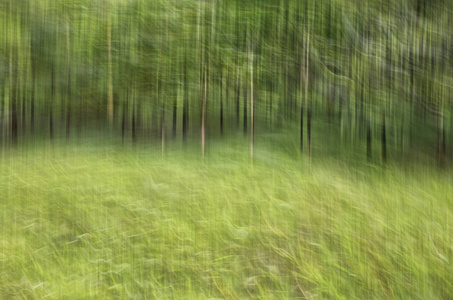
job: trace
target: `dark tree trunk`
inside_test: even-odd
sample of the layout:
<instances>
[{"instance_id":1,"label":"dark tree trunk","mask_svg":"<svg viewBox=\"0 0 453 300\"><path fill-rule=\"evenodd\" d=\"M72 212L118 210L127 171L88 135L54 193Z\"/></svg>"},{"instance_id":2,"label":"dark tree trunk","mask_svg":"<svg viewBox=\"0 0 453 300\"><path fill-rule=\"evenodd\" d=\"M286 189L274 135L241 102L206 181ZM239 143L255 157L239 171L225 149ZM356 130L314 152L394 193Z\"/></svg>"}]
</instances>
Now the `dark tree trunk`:
<instances>
[{"instance_id":1,"label":"dark tree trunk","mask_svg":"<svg viewBox=\"0 0 453 300\"><path fill-rule=\"evenodd\" d=\"M186 141L187 137L188 123L188 109L189 101L188 92L187 71L187 58L185 53L184 70L184 91L183 110L182 131L183 137L183 141Z\"/></svg>"},{"instance_id":2,"label":"dark tree trunk","mask_svg":"<svg viewBox=\"0 0 453 300\"><path fill-rule=\"evenodd\" d=\"M159 122L158 118L159 119L158 105L154 105L153 109L152 107L151 125L151 135L156 138L159 138L160 136L159 129L160 127Z\"/></svg>"},{"instance_id":3,"label":"dark tree trunk","mask_svg":"<svg viewBox=\"0 0 453 300\"><path fill-rule=\"evenodd\" d=\"M202 101L201 122L201 132L202 144L201 142L202 150L202 158L204 159L205 154L205 150L206 130L206 115L207 97L208 85L207 81L208 77L207 70L206 70L202 73L204 73L204 87L202 91Z\"/></svg>"},{"instance_id":4,"label":"dark tree trunk","mask_svg":"<svg viewBox=\"0 0 453 300\"><path fill-rule=\"evenodd\" d=\"M22 134L26 133L25 132L26 124L26 102L24 94L22 97L22 103L21 120L21 126Z\"/></svg>"},{"instance_id":5,"label":"dark tree trunk","mask_svg":"<svg viewBox=\"0 0 453 300\"><path fill-rule=\"evenodd\" d=\"M221 73L220 80L220 132L222 136L224 132L224 119L223 102L223 80L222 75Z\"/></svg>"},{"instance_id":6,"label":"dark tree trunk","mask_svg":"<svg viewBox=\"0 0 453 300\"><path fill-rule=\"evenodd\" d=\"M12 97L11 117L11 135L13 143L15 143L17 142L18 132L18 124L17 111L16 96L15 87L13 88Z\"/></svg>"},{"instance_id":7,"label":"dark tree trunk","mask_svg":"<svg viewBox=\"0 0 453 300\"><path fill-rule=\"evenodd\" d=\"M270 96L269 103L269 123L272 130L272 113L273 107L272 109L273 103L273 85L271 82L270 89L270 94L269 98Z\"/></svg>"},{"instance_id":8,"label":"dark tree trunk","mask_svg":"<svg viewBox=\"0 0 453 300\"><path fill-rule=\"evenodd\" d=\"M13 71L9 80L12 80L10 87L11 87L11 98L10 96L11 101L10 105L11 115L11 138L14 145L17 141L18 133L18 129L17 102L17 81L18 83L17 76L18 78L17 72L17 68Z\"/></svg>"},{"instance_id":9,"label":"dark tree trunk","mask_svg":"<svg viewBox=\"0 0 453 300\"><path fill-rule=\"evenodd\" d=\"M381 135L381 139L382 155L382 159L383 163L386 163L387 159L387 154L386 135L386 125L385 114L383 114L382 121L382 126L381 131L382 129Z\"/></svg>"},{"instance_id":10,"label":"dark tree trunk","mask_svg":"<svg viewBox=\"0 0 453 300\"><path fill-rule=\"evenodd\" d=\"M334 115L334 103L335 91L335 87L331 87L333 88L328 88L327 95L327 111L328 121L330 125L332 124Z\"/></svg>"},{"instance_id":11,"label":"dark tree trunk","mask_svg":"<svg viewBox=\"0 0 453 300\"><path fill-rule=\"evenodd\" d=\"M1 95L0 93L0 97L2 97L1 103L0 114L0 120L3 120L4 116L5 108L5 100L3 92ZM0 143L3 136L3 125L4 125L3 121L1 122L0 123ZM5 85L5 80L4 82L4 87Z\"/></svg>"},{"instance_id":12,"label":"dark tree trunk","mask_svg":"<svg viewBox=\"0 0 453 300\"><path fill-rule=\"evenodd\" d=\"M415 61L413 51L414 51L413 48L411 48L409 58L410 77L410 102L412 106L414 102L414 77L415 65Z\"/></svg>"},{"instance_id":13,"label":"dark tree trunk","mask_svg":"<svg viewBox=\"0 0 453 300\"><path fill-rule=\"evenodd\" d=\"M53 127L53 123L52 108L50 108L49 119L49 134L51 139L53 139L53 131L54 133Z\"/></svg>"},{"instance_id":14,"label":"dark tree trunk","mask_svg":"<svg viewBox=\"0 0 453 300\"><path fill-rule=\"evenodd\" d=\"M244 88L244 92L243 109L243 132L245 136L247 133L247 125L248 121L247 116L247 90L248 89Z\"/></svg>"},{"instance_id":15,"label":"dark tree trunk","mask_svg":"<svg viewBox=\"0 0 453 300\"><path fill-rule=\"evenodd\" d=\"M172 135L174 139L176 136L177 118L177 99L178 98L174 97L173 108L173 113L172 118L173 116L172 123Z\"/></svg>"},{"instance_id":16,"label":"dark tree trunk","mask_svg":"<svg viewBox=\"0 0 453 300\"><path fill-rule=\"evenodd\" d=\"M35 114L35 93L34 82L34 78L33 81L32 85L33 85L31 98L30 109L30 128L32 133L34 132Z\"/></svg>"},{"instance_id":17,"label":"dark tree trunk","mask_svg":"<svg viewBox=\"0 0 453 300\"><path fill-rule=\"evenodd\" d=\"M68 101L67 105L66 116L66 139L68 142L70 135L70 129L71 111L71 101Z\"/></svg>"},{"instance_id":18,"label":"dark tree trunk","mask_svg":"<svg viewBox=\"0 0 453 300\"><path fill-rule=\"evenodd\" d=\"M67 85L68 87L68 91L66 107L66 140L68 141L70 136L70 132L71 112L71 105L72 99L71 94L72 96L71 83L71 70L69 69L68 81Z\"/></svg>"},{"instance_id":19,"label":"dark tree trunk","mask_svg":"<svg viewBox=\"0 0 453 300\"><path fill-rule=\"evenodd\" d=\"M442 164L444 167L445 163L445 156L447 153L447 146L445 140L445 118L444 121L442 125Z\"/></svg>"},{"instance_id":20,"label":"dark tree trunk","mask_svg":"<svg viewBox=\"0 0 453 300\"><path fill-rule=\"evenodd\" d=\"M77 120L77 131L78 137L79 139L82 131L83 117L83 103L79 103L78 107L79 105ZM83 96L83 91L82 94Z\"/></svg>"},{"instance_id":21,"label":"dark tree trunk","mask_svg":"<svg viewBox=\"0 0 453 300\"><path fill-rule=\"evenodd\" d=\"M240 116L240 91L239 74L238 76L236 88L236 116L237 128L239 128Z\"/></svg>"},{"instance_id":22,"label":"dark tree trunk","mask_svg":"<svg viewBox=\"0 0 453 300\"><path fill-rule=\"evenodd\" d=\"M56 102L55 101L55 74L54 67L52 67L51 80L51 87L52 103ZM50 109L49 116L49 134L51 139L53 139L53 135L54 131L53 126L53 121L52 104L50 104L50 106L49 111Z\"/></svg>"},{"instance_id":23,"label":"dark tree trunk","mask_svg":"<svg viewBox=\"0 0 453 300\"><path fill-rule=\"evenodd\" d=\"M32 79L31 86L31 90L30 111L30 129L32 133L34 132L35 114L35 100L36 94L35 90L36 78L36 65L35 60L33 54L31 57L31 65L30 63L31 69ZM34 43L34 39L32 39L31 46L31 50L30 48L31 53L34 53L34 46L33 48Z\"/></svg>"},{"instance_id":24,"label":"dark tree trunk","mask_svg":"<svg viewBox=\"0 0 453 300\"><path fill-rule=\"evenodd\" d=\"M136 113L135 102L133 106L132 117L132 141L134 145L136 142Z\"/></svg>"},{"instance_id":25,"label":"dark tree trunk","mask_svg":"<svg viewBox=\"0 0 453 300\"><path fill-rule=\"evenodd\" d=\"M436 127L437 145L437 149L438 163L440 168L443 168L445 165L445 152L446 148L445 141L445 125L443 124L441 129L440 118L438 114L436 117Z\"/></svg>"},{"instance_id":26,"label":"dark tree trunk","mask_svg":"<svg viewBox=\"0 0 453 300\"><path fill-rule=\"evenodd\" d=\"M367 157L368 161L371 161L372 154L371 147L372 143L371 134L371 128L369 122L367 124L367 137L366 141L367 141L366 149L367 153Z\"/></svg>"},{"instance_id":27,"label":"dark tree trunk","mask_svg":"<svg viewBox=\"0 0 453 300\"><path fill-rule=\"evenodd\" d=\"M164 152L165 142L165 111L162 103L161 115L161 119L160 132L161 140L162 152Z\"/></svg>"},{"instance_id":28,"label":"dark tree trunk","mask_svg":"<svg viewBox=\"0 0 453 300\"><path fill-rule=\"evenodd\" d=\"M300 111L300 148L302 153L303 151L303 131L304 125L303 127L304 110L304 106L302 101Z\"/></svg>"},{"instance_id":29,"label":"dark tree trunk","mask_svg":"<svg viewBox=\"0 0 453 300\"><path fill-rule=\"evenodd\" d=\"M445 120L444 120L442 128L442 143L441 147L442 151L442 166L445 166L446 160L445 162L446 156L446 145L445 128Z\"/></svg>"},{"instance_id":30,"label":"dark tree trunk","mask_svg":"<svg viewBox=\"0 0 453 300\"><path fill-rule=\"evenodd\" d=\"M125 133L126 119L126 102L123 102L122 120L121 128L122 136L122 143L124 144Z\"/></svg>"},{"instance_id":31,"label":"dark tree trunk","mask_svg":"<svg viewBox=\"0 0 453 300\"><path fill-rule=\"evenodd\" d=\"M310 159L311 153L311 109L310 104L307 109L307 154Z\"/></svg>"}]
</instances>

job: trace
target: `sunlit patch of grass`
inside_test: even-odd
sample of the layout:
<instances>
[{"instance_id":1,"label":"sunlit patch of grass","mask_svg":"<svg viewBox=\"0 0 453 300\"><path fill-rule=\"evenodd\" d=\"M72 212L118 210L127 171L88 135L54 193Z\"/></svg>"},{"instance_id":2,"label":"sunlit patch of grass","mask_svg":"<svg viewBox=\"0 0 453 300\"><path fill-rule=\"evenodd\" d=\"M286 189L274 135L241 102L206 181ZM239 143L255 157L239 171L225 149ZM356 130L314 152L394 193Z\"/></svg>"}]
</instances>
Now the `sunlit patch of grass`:
<instances>
[{"instance_id":1,"label":"sunlit patch of grass","mask_svg":"<svg viewBox=\"0 0 453 300\"><path fill-rule=\"evenodd\" d=\"M69 147L39 148L11 152L0 159L1 241L0 294L7 298L176 298L186 299L225 298L308 299L312 298L353 299L393 298L448 299L453 297L452 241L453 197L452 177L450 173L420 168L418 172L408 173L393 166L349 168L332 161L312 161L310 166L305 159L295 160L276 151L257 150L253 167L246 151L240 146L218 147L214 142L204 162L191 149L183 151L169 149L165 155L142 147L134 151L116 150L112 147Z\"/></svg>"}]
</instances>

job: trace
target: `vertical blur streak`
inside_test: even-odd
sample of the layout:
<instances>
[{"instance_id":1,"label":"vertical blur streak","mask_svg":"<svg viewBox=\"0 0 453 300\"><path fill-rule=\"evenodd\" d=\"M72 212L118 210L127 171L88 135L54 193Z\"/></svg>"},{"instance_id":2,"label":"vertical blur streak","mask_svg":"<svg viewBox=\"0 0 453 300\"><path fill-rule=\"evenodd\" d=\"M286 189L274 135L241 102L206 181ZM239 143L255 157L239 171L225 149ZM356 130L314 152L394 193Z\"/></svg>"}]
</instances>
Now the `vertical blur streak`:
<instances>
[{"instance_id":1,"label":"vertical blur streak","mask_svg":"<svg viewBox=\"0 0 453 300\"><path fill-rule=\"evenodd\" d=\"M291 138L300 140L298 147L307 157L329 155L349 157L380 164L391 161L427 159L442 167L452 163L453 125L453 42L450 32L453 4L449 1L406 0L402 1L382 0L371 2L325 0L300 2L295 0L254 2L216 0L158 1L86 0L54 1L1 0L2 47L0 53L1 115L2 138L5 146L36 140L65 138L69 145L73 139L72 130L77 129L78 137L95 134L101 137L119 137L123 143L160 143L164 152L167 144L179 141L201 144L201 154L209 152L209 144L222 136L237 136L242 131L244 141L250 139L251 156L264 134L290 131Z\"/></svg>"},{"instance_id":2,"label":"vertical blur streak","mask_svg":"<svg viewBox=\"0 0 453 300\"><path fill-rule=\"evenodd\" d=\"M111 41L111 18L109 6L109 0L104 0L104 12L106 16L106 37L107 47L108 63L107 61L108 67L108 105L107 109L108 113L108 117L110 126L114 125L113 124L113 93L112 64Z\"/></svg>"}]
</instances>

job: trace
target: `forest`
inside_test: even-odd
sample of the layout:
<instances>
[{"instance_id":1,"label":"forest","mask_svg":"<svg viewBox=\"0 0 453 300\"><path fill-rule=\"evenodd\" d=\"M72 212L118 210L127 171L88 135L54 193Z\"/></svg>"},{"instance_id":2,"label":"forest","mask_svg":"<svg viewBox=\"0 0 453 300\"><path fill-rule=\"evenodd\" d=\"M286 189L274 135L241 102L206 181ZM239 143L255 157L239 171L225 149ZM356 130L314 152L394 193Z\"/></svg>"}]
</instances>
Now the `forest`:
<instances>
[{"instance_id":1,"label":"forest","mask_svg":"<svg viewBox=\"0 0 453 300\"><path fill-rule=\"evenodd\" d=\"M444 0L260 0L0 0L0 243L2 250L0 273L0 298L17 299L262 299L451 299L453 295L453 104L453 1Z\"/></svg>"}]
</instances>

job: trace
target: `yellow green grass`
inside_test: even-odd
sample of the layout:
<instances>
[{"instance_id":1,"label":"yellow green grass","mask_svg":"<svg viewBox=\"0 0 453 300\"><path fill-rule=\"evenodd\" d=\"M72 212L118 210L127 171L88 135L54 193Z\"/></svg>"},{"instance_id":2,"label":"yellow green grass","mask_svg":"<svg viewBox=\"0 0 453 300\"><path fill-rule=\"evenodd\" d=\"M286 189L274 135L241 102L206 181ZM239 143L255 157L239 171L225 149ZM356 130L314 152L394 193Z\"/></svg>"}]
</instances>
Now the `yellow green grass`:
<instances>
[{"instance_id":1,"label":"yellow green grass","mask_svg":"<svg viewBox=\"0 0 453 300\"><path fill-rule=\"evenodd\" d=\"M113 148L92 146L47 147L6 151L0 159L0 293L2 299L101 299L105 298L134 299L446 299L453 299L453 176L448 172L415 167L409 172L390 166L385 169L374 166L347 167L336 162L296 159L269 151L258 150L252 167L246 150L233 147L217 149L202 162L196 154L170 150L164 157L159 151L139 147L133 150L117 150Z\"/></svg>"}]
</instances>

